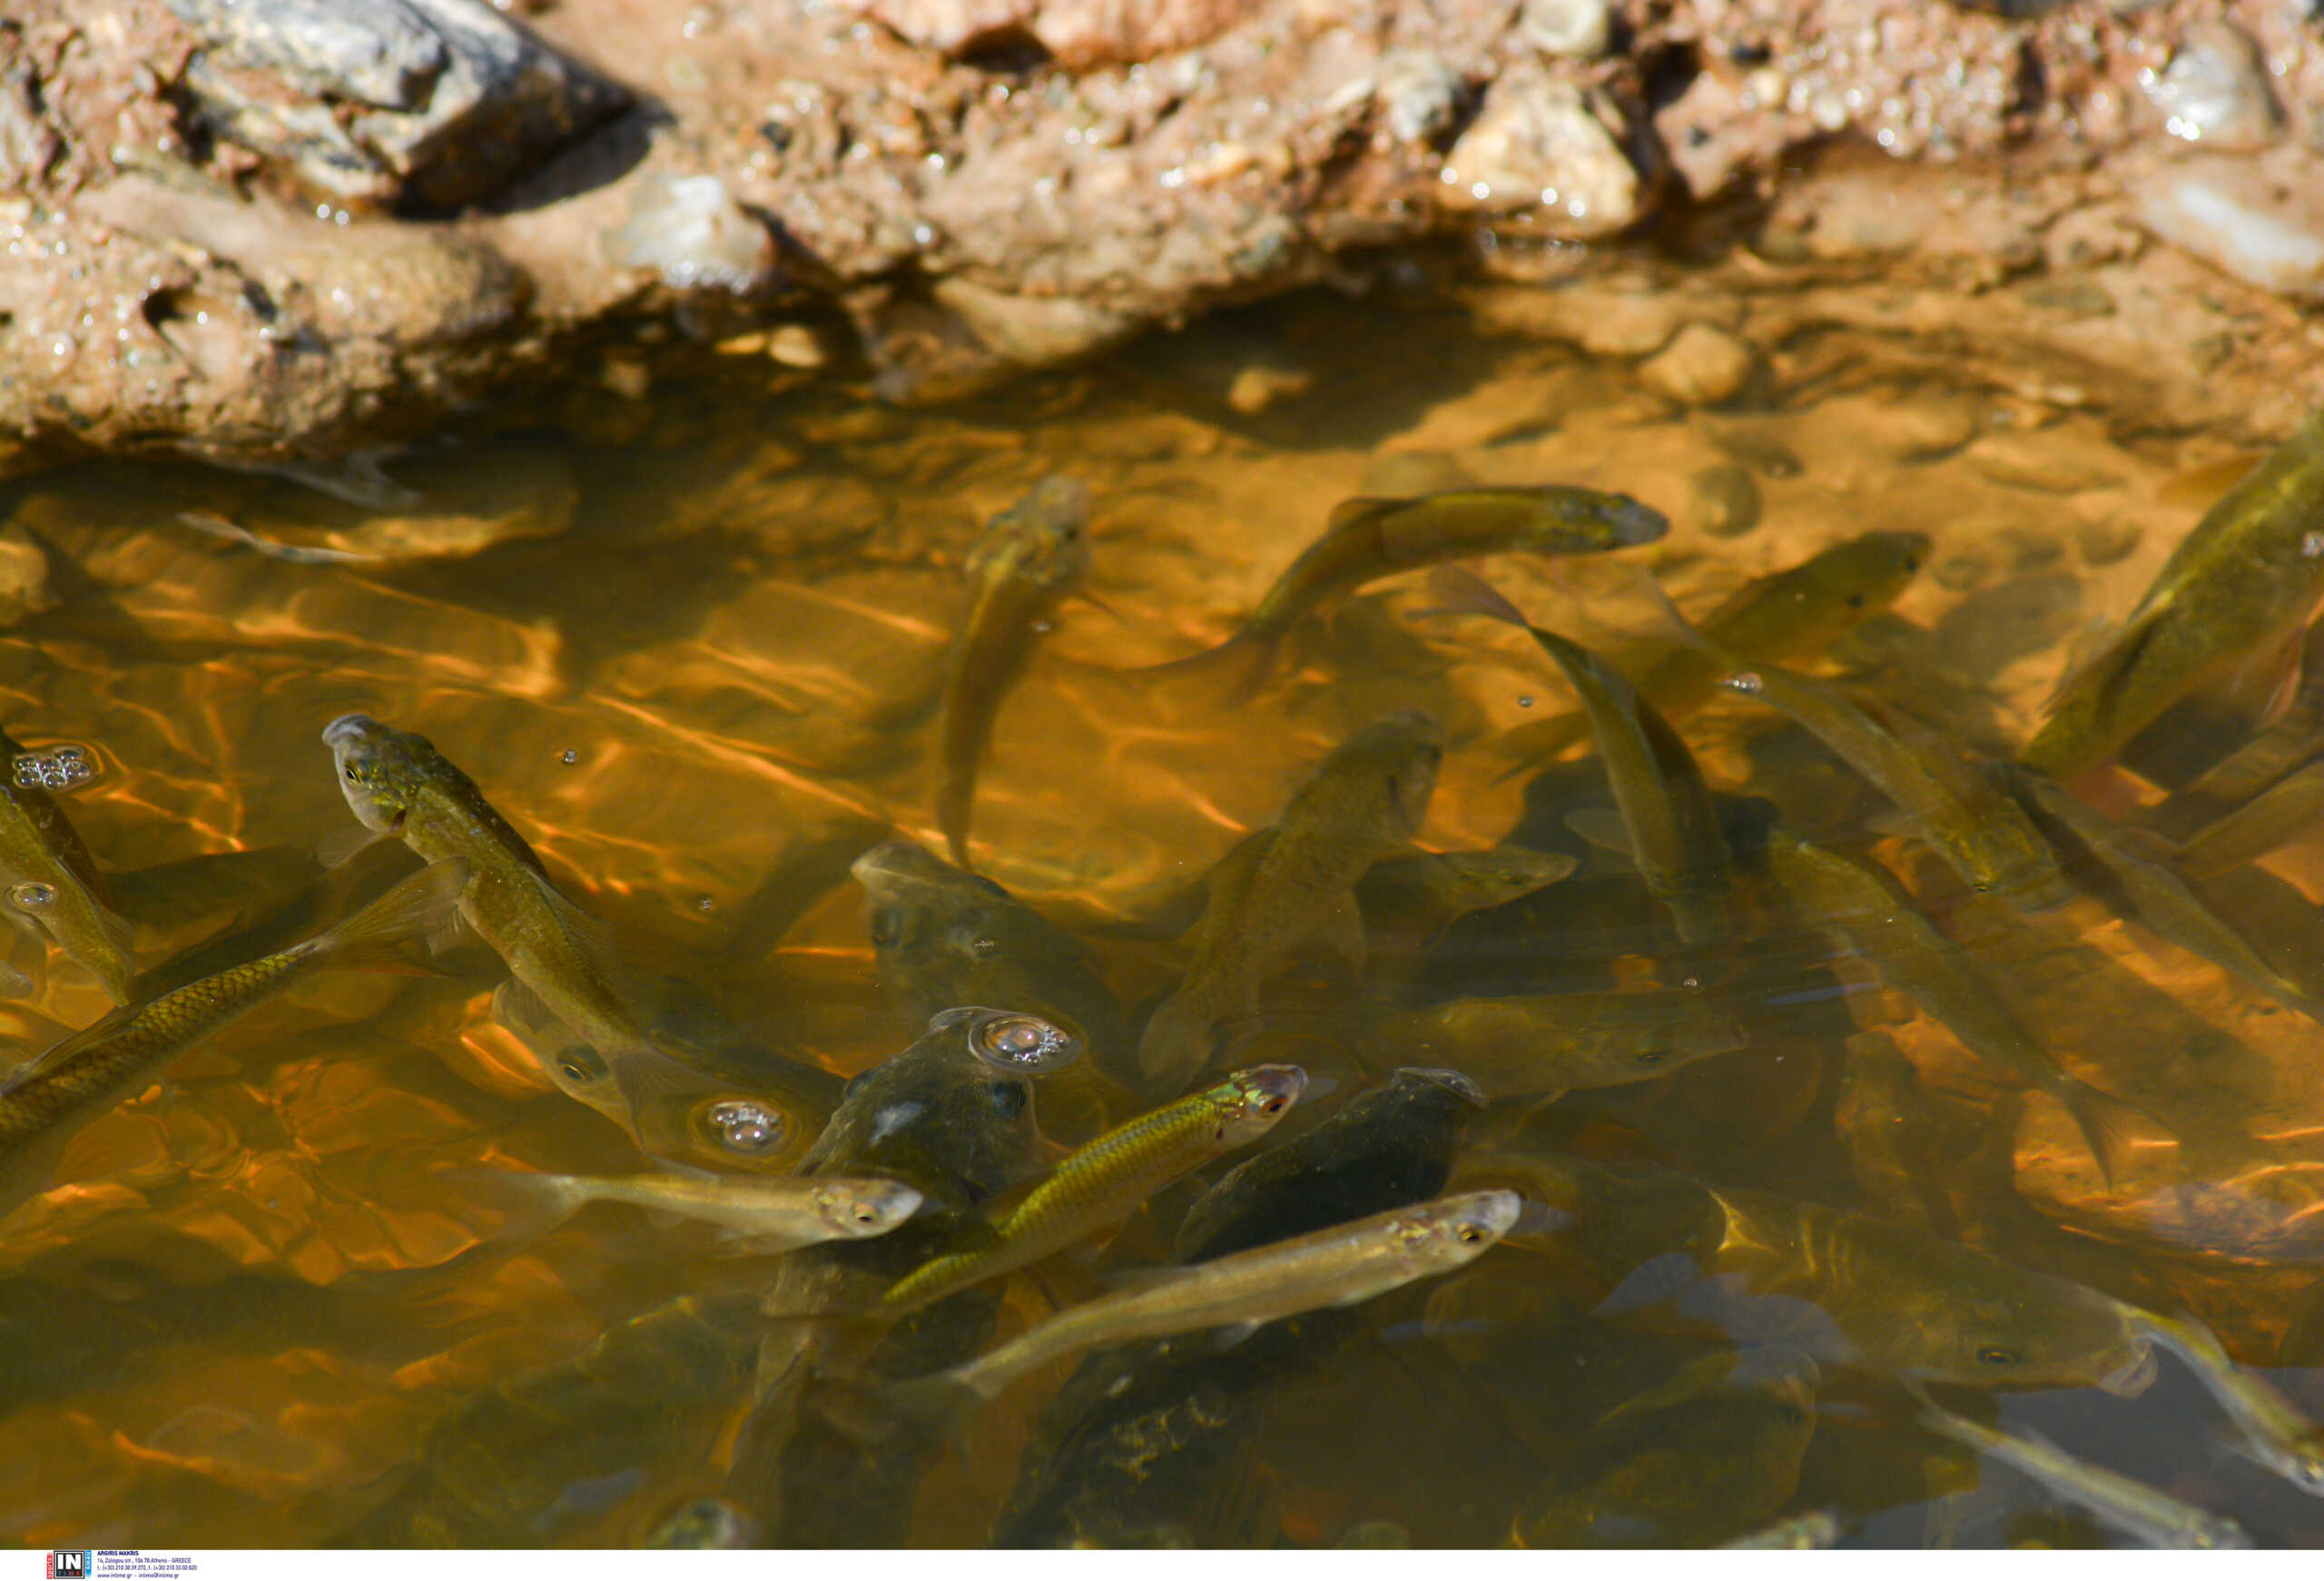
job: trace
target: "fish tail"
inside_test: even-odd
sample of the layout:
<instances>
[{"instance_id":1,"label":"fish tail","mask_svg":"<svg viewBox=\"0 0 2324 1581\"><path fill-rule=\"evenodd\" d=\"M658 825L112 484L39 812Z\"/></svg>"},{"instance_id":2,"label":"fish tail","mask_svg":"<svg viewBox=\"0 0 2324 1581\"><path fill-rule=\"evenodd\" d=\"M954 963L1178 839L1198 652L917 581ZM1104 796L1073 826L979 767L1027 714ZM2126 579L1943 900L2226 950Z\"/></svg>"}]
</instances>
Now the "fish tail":
<instances>
[{"instance_id":1,"label":"fish tail","mask_svg":"<svg viewBox=\"0 0 2324 1581\"><path fill-rule=\"evenodd\" d=\"M1157 1007L1147 1023L1137 1050L1137 1062L1143 1075L1157 1091L1180 1091L1206 1063L1212 1049L1212 1033L1217 1018L1189 1001L1182 990Z\"/></svg>"},{"instance_id":2,"label":"fish tail","mask_svg":"<svg viewBox=\"0 0 2324 1581\"><path fill-rule=\"evenodd\" d=\"M593 1199L586 1181L579 1177L521 1170L465 1168L444 1171L442 1177L472 1201L500 1216L493 1239L512 1241L528 1240L555 1229Z\"/></svg>"},{"instance_id":3,"label":"fish tail","mask_svg":"<svg viewBox=\"0 0 2324 1581\"><path fill-rule=\"evenodd\" d=\"M2104 1181L2110 1191L2116 1186L2115 1165L2139 1138L2135 1120L2159 1123L2141 1108L2083 1082L2067 1078L2052 1090L2067 1110L2091 1149Z\"/></svg>"},{"instance_id":4,"label":"fish tail","mask_svg":"<svg viewBox=\"0 0 2324 1581\"><path fill-rule=\"evenodd\" d=\"M440 862L404 880L312 941L312 954L340 969L427 973L424 962L432 937L440 936L447 928L469 875L467 862L457 858Z\"/></svg>"},{"instance_id":5,"label":"fish tail","mask_svg":"<svg viewBox=\"0 0 2324 1581\"><path fill-rule=\"evenodd\" d=\"M1263 689L1275 669L1283 638L1280 631L1246 627L1224 643L1189 657L1140 668L1131 673L1155 677L1187 677L1216 681L1228 705L1246 704Z\"/></svg>"},{"instance_id":6,"label":"fish tail","mask_svg":"<svg viewBox=\"0 0 2324 1581\"><path fill-rule=\"evenodd\" d=\"M969 774L950 773L938 794L935 810L938 826L944 838L950 861L964 871L973 871L967 848L975 792L975 779Z\"/></svg>"},{"instance_id":7,"label":"fish tail","mask_svg":"<svg viewBox=\"0 0 2324 1581\"><path fill-rule=\"evenodd\" d=\"M133 923L102 904L93 902L93 909L103 946L97 960L84 963L97 975L114 1004L131 1003L135 970Z\"/></svg>"}]
</instances>

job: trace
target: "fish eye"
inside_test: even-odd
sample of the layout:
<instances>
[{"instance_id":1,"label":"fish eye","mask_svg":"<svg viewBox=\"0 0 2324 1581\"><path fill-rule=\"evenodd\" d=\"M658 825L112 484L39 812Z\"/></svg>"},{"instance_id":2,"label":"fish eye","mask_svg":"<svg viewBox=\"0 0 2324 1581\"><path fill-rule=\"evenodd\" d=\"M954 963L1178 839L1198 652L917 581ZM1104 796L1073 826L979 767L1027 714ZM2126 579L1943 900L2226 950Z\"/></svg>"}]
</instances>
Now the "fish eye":
<instances>
[{"instance_id":1,"label":"fish eye","mask_svg":"<svg viewBox=\"0 0 2324 1581\"><path fill-rule=\"evenodd\" d=\"M1286 1107L1286 1102L1282 1096L1272 1096L1266 1100L1263 1105L1263 1112L1268 1115L1280 1114Z\"/></svg>"},{"instance_id":2,"label":"fish eye","mask_svg":"<svg viewBox=\"0 0 2324 1581\"><path fill-rule=\"evenodd\" d=\"M58 897L56 889L53 885L36 881L25 881L11 886L7 892L7 898L10 904L21 910L35 912L47 910L54 904Z\"/></svg>"},{"instance_id":3,"label":"fish eye","mask_svg":"<svg viewBox=\"0 0 2324 1581\"><path fill-rule=\"evenodd\" d=\"M1464 1244L1477 1244L1485 1239L1482 1231L1472 1225L1462 1225L1456 1231L1458 1239Z\"/></svg>"},{"instance_id":4,"label":"fish eye","mask_svg":"<svg viewBox=\"0 0 2324 1581\"><path fill-rule=\"evenodd\" d=\"M1025 1013L1006 1013L986 1017L971 1029L968 1039L970 1051L987 1063L1014 1072L1045 1072L1071 1062L1080 1052L1079 1043L1068 1032L1040 1017Z\"/></svg>"},{"instance_id":5,"label":"fish eye","mask_svg":"<svg viewBox=\"0 0 2324 1581\"><path fill-rule=\"evenodd\" d=\"M1659 1047L1650 1045L1639 1050L1634 1057L1637 1063L1645 1066L1654 1066L1663 1062L1667 1055L1667 1051Z\"/></svg>"},{"instance_id":6,"label":"fish eye","mask_svg":"<svg viewBox=\"0 0 2324 1581\"><path fill-rule=\"evenodd\" d=\"M590 1072L578 1061L569 1059L560 1062L559 1070L569 1079L576 1082L586 1082L590 1079Z\"/></svg>"},{"instance_id":7,"label":"fish eye","mask_svg":"<svg viewBox=\"0 0 2324 1581\"><path fill-rule=\"evenodd\" d=\"M732 1151L745 1154L763 1153L781 1141L786 1127L783 1116L761 1103L748 1100L726 1100L711 1105L704 1118L718 1143Z\"/></svg>"},{"instance_id":8,"label":"fish eye","mask_svg":"<svg viewBox=\"0 0 2324 1581\"><path fill-rule=\"evenodd\" d=\"M877 1223L881 1216L877 1206L868 1201L858 1199L853 1205L853 1218L857 1223L867 1225Z\"/></svg>"},{"instance_id":9,"label":"fish eye","mask_svg":"<svg viewBox=\"0 0 2324 1581\"><path fill-rule=\"evenodd\" d=\"M1982 1364L1993 1366L2009 1366L2020 1364L2024 1359L2022 1352L2009 1347L1995 1345L1988 1345L1980 1348L1976 1352L1976 1359Z\"/></svg>"}]
</instances>

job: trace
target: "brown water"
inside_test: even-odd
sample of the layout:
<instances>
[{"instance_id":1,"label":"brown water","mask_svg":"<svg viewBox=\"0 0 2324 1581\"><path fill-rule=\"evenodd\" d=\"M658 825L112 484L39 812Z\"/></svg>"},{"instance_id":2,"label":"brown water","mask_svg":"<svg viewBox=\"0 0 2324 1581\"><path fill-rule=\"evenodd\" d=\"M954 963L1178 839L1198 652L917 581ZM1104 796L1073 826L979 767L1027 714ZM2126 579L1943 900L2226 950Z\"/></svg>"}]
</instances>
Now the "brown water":
<instances>
[{"instance_id":1,"label":"brown water","mask_svg":"<svg viewBox=\"0 0 2324 1581\"><path fill-rule=\"evenodd\" d=\"M93 746L105 771L68 806L109 873L233 849L314 845L354 830L319 730L350 709L425 734L468 772L645 976L683 981L695 1018L841 1074L872 1067L919 1030L881 991L847 859L895 831L935 846L931 707L960 608L959 560L986 519L1054 471L1090 489L1094 567L1001 716L975 815L980 870L1092 937L1126 1006L1168 988L1184 953L1103 932L1204 871L1351 730L1401 707L1436 713L1451 745L1420 843L1440 851L1494 845L1526 810L1509 730L1573 704L1521 633L1431 618L1418 578L1385 583L1302 633L1288 674L1246 705L1183 681L1123 674L1220 641L1346 496L1554 480L1627 490L1673 518L1667 539L1621 556L1696 615L1740 584L1872 528L1928 533L1933 551L1895 608L1827 657L1994 754L2023 739L2081 640L2127 608L2224 481L2218 438L2151 430L2050 371L1982 359L1957 376L1922 349L1833 330L1786 341L1725 406L1691 410L1651 390L1628 364L1523 334L1531 292L1500 287L1465 300L1315 298L1240 313L949 410L905 413L743 355L634 400L590 379L468 417L386 469L411 495L347 504L297 481L185 467L88 467L17 480L0 505L48 550L55 604L0 636L0 711L19 738ZM15 1453L0 1460L0 1533L30 1546L300 1545L329 1540L392 1491L450 1412L675 1295L760 1279L694 1230L608 1206L516 1243L445 1165L632 1171L643 1161L620 1131L556 1092L489 1011L498 964L471 947L450 980L320 977L184 1059L74 1137L49 1187L0 1220L0 1412ZM2157 1309L2191 1309L2313 1413L2324 1413L2324 1101L2314 1024L2086 900L2031 918L1965 891L1854 781L1765 710L1729 699L1683 726L1714 786L1774 795L1797 825L1877 852L1978 958L2069 1069L2142 1103L2155 1120L2110 1188L2061 1111L1796 924L1734 941L1731 991L1749 1046L1653 1082L1567 1098L1495 1144L1639 1164L1892 1216ZM1236 1543L1498 1543L1620 1398L1580 1408L1550 1340L1511 1360L1519 1318L1590 1296L1535 1245L1503 1247L1441 1291L1381 1303L1312 1370L1289 1369L1236 1452L1238 1498L1186 1512L1181 1536ZM1856 1543L2102 1541L2072 1506L1911 1426L1910 1404L1877 1377L1827 1367L1796 1483L1739 1520L1832 1507ZM2012 1395L2005 1418L2243 1524L2265 1544L2324 1542L2324 1507L2252 1466L2183 1369L2135 1398L2054 1388ZM1689 967L1639 942L1643 893L1620 862L1551 829L1589 881L1453 930L1423 982L1434 995L1669 983ZM722 1476L717 1423L734 1398L690 1440L517 1518L507 1541L628 1544ZM919 1484L911 1541L981 1542L1055 1372L1014 1388ZM1620 573L1510 558L1481 566L1537 618L1625 655L1668 637ZM8 1048L26 1055L110 1008L92 978L25 935L11 948L34 994L0 1011ZM2297 845L2269 859L2270 944L2324 976L2311 912L2324 852ZM1296 988L1275 995L1274 1033L1339 1084L1302 1106L1326 1114L1364 1080ZM396 557L290 564L184 526L192 511L286 541ZM140 934L147 965L232 922L231 895ZM1149 1264L1191 1194L1182 1189L1130 1227L1111 1264ZM474 531L500 539L471 558L400 558L417 542ZM2150 776L2183 778L2218 742L2151 747ZM2093 792L2118 815L2161 793L2124 778ZM1019 1279L1010 1323L1042 1310L1046 1284ZM1646 1359L1637 1396L1679 1364Z\"/></svg>"}]
</instances>

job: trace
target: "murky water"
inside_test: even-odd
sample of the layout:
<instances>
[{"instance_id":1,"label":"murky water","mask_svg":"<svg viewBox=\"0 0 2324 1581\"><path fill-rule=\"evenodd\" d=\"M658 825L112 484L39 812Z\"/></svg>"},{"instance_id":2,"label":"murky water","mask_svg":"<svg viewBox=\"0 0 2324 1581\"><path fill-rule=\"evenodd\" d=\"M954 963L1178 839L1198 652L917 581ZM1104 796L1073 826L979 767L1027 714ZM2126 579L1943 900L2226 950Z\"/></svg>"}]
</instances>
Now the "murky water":
<instances>
[{"instance_id":1,"label":"murky water","mask_svg":"<svg viewBox=\"0 0 2324 1581\"><path fill-rule=\"evenodd\" d=\"M1244 312L940 412L898 412L745 352L642 398L618 354L540 400L480 412L386 468L301 482L187 468L84 468L16 481L0 504L48 555L54 603L0 637L0 711L25 744L85 743L103 769L65 805L106 873L287 846L248 870L137 881L142 966L273 910L314 875L302 853L357 833L319 732L350 710L430 736L612 932L644 999L694 1038L852 1076L913 1042L925 1013L887 991L848 862L898 834L936 847L934 713L960 607L960 561L988 518L1057 471L1090 490L1092 568L1001 712L974 812L978 869L1086 938L1132 1026L1183 971L1188 944L1134 927L1280 810L1303 775L1355 729L1403 708L1442 719L1448 749L1419 844L1443 852L1513 843L1571 856L1573 877L1455 924L1421 959L1376 954L1366 998L1329 951L1291 963L1236 1033L1238 1062L1295 1059L1318 1081L1265 1147L1290 1146L1399 1065L1462 1062L1377 1035L1383 1017L1461 997L1642 991L1738 1034L1668 1076L1474 1114L1451 1184L1514 1184L1576 1213L1563 1233L1533 1220L1462 1272L1221 1347L1137 1352L1137 1420L1108 1421L1102 1377L1052 1365L911 1453L824 1428L811 1455L748 1411L766 1261L726 1256L709 1230L605 1204L531 1235L463 1169L629 1172L645 1162L620 1129L560 1093L491 1009L499 963L470 940L432 978L321 973L123 1093L0 1223L0 1532L31 1546L637 1542L687 1500L718 1495L775 1540L1177 1541L1269 1545L1724 1540L1796 1512L1835 1511L1850 1544L2106 1541L2076 1504L1930 1432L1858 1329L1852 1360L1801 1334L1799 1299L1901 1330L1965 1324L1925 1248L1956 1242L2158 1311L2195 1314L2311 1414L2324 1414L2324 1103L2314 1023L2087 897L2033 914L1967 889L1871 788L1774 710L1725 696L1679 721L1713 790L1768 797L1793 830L1896 874L2063 1070L2137 1107L2109 1180L2066 1111L1748 877L1726 935L1684 948L1628 858L1583 835L1610 803L1596 758L1528 759L1573 693L1521 631L1435 615L1423 578L1386 581L1300 630L1274 684L1239 703L1203 673L1129 674L1220 642L1344 498L1553 480L1628 491L1671 517L1669 537L1602 563L1477 562L1532 618L1640 668L1675 638L1629 566L1699 618L1738 588L1867 530L1927 534L1929 549L1894 605L1797 664L1863 682L1979 754L2005 756L2093 632L2127 609L2233 470L2217 437L2152 430L2044 369L1945 362L1875 336L1802 329L1719 407L1682 406L1629 365L1524 333L1541 293L1509 286L1465 298L1318 298ZM2189 1371L2168 1356L2143 1393L1997 1367L2001 1390L1923 1374L1951 1408L2048 1437L2282 1545L2324 1542L2324 1507L2255 1464ZM1781 1246L1801 1200L1921 1233L1832 1264L1776 1311L1622 1284L1623 1269L1705 1244ZM1179 1216L1232 1157L1157 1195L1103 1255L1056 1258L965 1318L959 1354L1169 1256ZM2319 850L2296 841L2211 892L2284 973L2324 982ZM20 931L7 958L34 986L0 1016L21 1058L112 1008L95 978ZM2217 709L2149 736L2122 776L2076 788L2126 818L2236 744ZM1132 1112L1118 1092L1043 1080L1035 1108L1052 1143ZM1588 1207L1571 1161L1659 1175ZM286 560L219 533L333 551Z\"/></svg>"}]
</instances>

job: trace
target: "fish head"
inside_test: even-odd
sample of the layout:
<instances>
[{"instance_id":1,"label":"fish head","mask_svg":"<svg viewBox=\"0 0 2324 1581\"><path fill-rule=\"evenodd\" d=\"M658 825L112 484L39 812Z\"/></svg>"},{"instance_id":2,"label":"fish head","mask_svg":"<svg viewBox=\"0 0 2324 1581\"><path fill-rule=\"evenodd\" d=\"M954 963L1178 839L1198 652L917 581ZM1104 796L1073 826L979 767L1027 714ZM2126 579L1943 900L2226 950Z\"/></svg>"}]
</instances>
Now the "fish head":
<instances>
[{"instance_id":1,"label":"fish head","mask_svg":"<svg viewBox=\"0 0 2324 1581\"><path fill-rule=\"evenodd\" d=\"M1885 1326L1883 1343L1896 1349L1907 1375L1993 1389L2094 1385L2128 1390L2131 1379L2152 1376L2152 1349L2135 1335L2118 1304L2068 1280L1993 1265L1979 1253L1975 1260L1942 1256L1943 1270L1925 1265L1921 1271L1930 1276L1915 1312L1897 1306L1896 1319Z\"/></svg>"},{"instance_id":2,"label":"fish head","mask_svg":"<svg viewBox=\"0 0 2324 1581\"><path fill-rule=\"evenodd\" d=\"M1482 1109L1488 1102L1487 1095L1478 1082L1462 1072L1443 1068L1400 1067L1392 1073L1391 1087L1408 1083L1423 1089L1440 1089L1450 1092L1469 1105Z\"/></svg>"},{"instance_id":3,"label":"fish head","mask_svg":"<svg viewBox=\"0 0 2324 1581\"><path fill-rule=\"evenodd\" d=\"M921 1191L901 1181L874 1178L832 1180L816 1188L812 1196L817 1214L837 1237L861 1239L884 1234L909 1219L923 1201Z\"/></svg>"},{"instance_id":4,"label":"fish head","mask_svg":"<svg viewBox=\"0 0 2324 1581\"><path fill-rule=\"evenodd\" d=\"M1221 1146L1228 1149L1243 1146L1269 1131L1289 1111L1307 1086L1307 1073L1295 1064L1265 1064L1235 1072L1208 1094L1215 1108L1215 1138Z\"/></svg>"},{"instance_id":5,"label":"fish head","mask_svg":"<svg viewBox=\"0 0 2324 1581\"><path fill-rule=\"evenodd\" d=\"M1518 1221L1525 1201L1520 1192L1505 1190L1489 1190L1441 1198L1406 1210L1399 1216L1395 1234L1398 1253L1408 1264L1423 1269L1451 1269L1469 1262L1496 1243Z\"/></svg>"},{"instance_id":6,"label":"fish head","mask_svg":"<svg viewBox=\"0 0 2324 1581\"><path fill-rule=\"evenodd\" d=\"M1663 513L1625 494L1593 489L1551 485L1558 496L1558 509L1543 516L1537 543L1527 546L1550 554L1569 553L1574 550L1577 526L1582 527L1592 539L1609 548L1640 546L1661 539L1669 531L1669 520Z\"/></svg>"},{"instance_id":7,"label":"fish head","mask_svg":"<svg viewBox=\"0 0 2324 1581\"><path fill-rule=\"evenodd\" d=\"M342 792L358 819L378 834L396 835L428 778L436 750L425 737L392 729L364 715L349 714L333 720L321 734L333 752Z\"/></svg>"},{"instance_id":8,"label":"fish head","mask_svg":"<svg viewBox=\"0 0 2324 1581\"><path fill-rule=\"evenodd\" d=\"M1882 531L1866 534L1828 548L1800 568L1800 578L1824 590L1821 597L1800 588L1801 599L1823 603L1827 598L1852 610L1871 610L1886 608L1925 565L1933 545L1928 535L1915 531Z\"/></svg>"},{"instance_id":9,"label":"fish head","mask_svg":"<svg viewBox=\"0 0 2324 1581\"><path fill-rule=\"evenodd\" d=\"M1333 756L1321 773L1344 772L1375 781L1385 792L1387 825L1397 839L1408 838L1423 824L1443 758L1444 734L1442 724L1425 712L1412 710L1393 715L1354 733Z\"/></svg>"},{"instance_id":10,"label":"fish head","mask_svg":"<svg viewBox=\"0 0 2324 1581\"><path fill-rule=\"evenodd\" d=\"M798 1164L798 1173L823 1176L879 1176L900 1181L921 1192L930 1215L958 1215L1037 1172L1043 1160L1029 1078L999 1070L969 1049L960 1021L950 1021L851 1081L832 1114Z\"/></svg>"},{"instance_id":11,"label":"fish head","mask_svg":"<svg viewBox=\"0 0 2324 1581\"><path fill-rule=\"evenodd\" d=\"M1448 894L1453 903L1473 910L1500 905L1531 894L1570 875L1578 865L1577 859L1569 855L1508 846L1487 852L1449 854L1441 859L1440 868Z\"/></svg>"},{"instance_id":12,"label":"fish head","mask_svg":"<svg viewBox=\"0 0 2324 1581\"><path fill-rule=\"evenodd\" d=\"M1049 1074L1075 1062L1085 1051L1084 1041L1066 1028L1032 1013L967 1005L938 1013L929 1023L928 1033L938 1035L960 1027L966 1048L986 1064L1005 1074Z\"/></svg>"},{"instance_id":13,"label":"fish head","mask_svg":"<svg viewBox=\"0 0 2324 1581\"><path fill-rule=\"evenodd\" d=\"M1088 490L1079 481L1061 474L1043 478L1024 498L992 519L986 533L968 557L965 568L970 579L983 584L1018 579L1043 588L1068 588L1086 572L1089 560L1087 536L1089 510Z\"/></svg>"}]
</instances>

